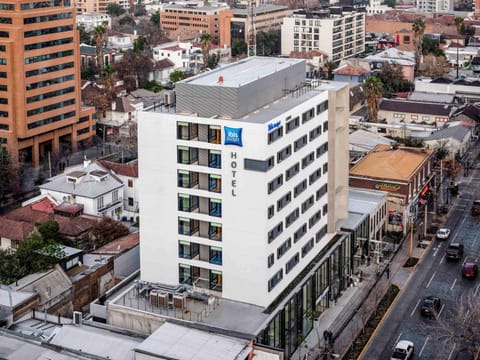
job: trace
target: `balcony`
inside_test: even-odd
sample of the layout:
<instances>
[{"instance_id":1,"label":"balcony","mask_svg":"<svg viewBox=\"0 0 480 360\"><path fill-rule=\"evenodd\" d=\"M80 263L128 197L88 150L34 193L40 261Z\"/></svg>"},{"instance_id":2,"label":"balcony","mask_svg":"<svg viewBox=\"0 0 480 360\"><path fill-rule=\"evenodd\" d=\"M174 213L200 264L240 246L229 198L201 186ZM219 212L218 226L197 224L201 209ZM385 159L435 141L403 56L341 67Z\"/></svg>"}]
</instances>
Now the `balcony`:
<instances>
[{"instance_id":1,"label":"balcony","mask_svg":"<svg viewBox=\"0 0 480 360\"><path fill-rule=\"evenodd\" d=\"M109 209L110 208L115 206L123 202L123 198L121 197L119 197L115 200L114 200L107 204L101 204L103 203L97 204L97 212L103 212Z\"/></svg>"}]
</instances>

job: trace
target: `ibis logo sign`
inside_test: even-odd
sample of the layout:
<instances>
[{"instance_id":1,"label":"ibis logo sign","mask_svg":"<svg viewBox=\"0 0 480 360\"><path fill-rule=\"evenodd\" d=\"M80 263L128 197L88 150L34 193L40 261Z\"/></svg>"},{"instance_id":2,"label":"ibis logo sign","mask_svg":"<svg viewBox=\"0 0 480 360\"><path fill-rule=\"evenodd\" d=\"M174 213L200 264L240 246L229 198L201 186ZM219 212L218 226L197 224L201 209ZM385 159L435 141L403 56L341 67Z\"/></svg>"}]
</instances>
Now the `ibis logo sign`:
<instances>
[{"instance_id":1,"label":"ibis logo sign","mask_svg":"<svg viewBox=\"0 0 480 360\"><path fill-rule=\"evenodd\" d=\"M238 146L243 147L242 138L242 128L233 128L225 126L224 125L225 137L224 144L227 145L234 145Z\"/></svg>"}]
</instances>

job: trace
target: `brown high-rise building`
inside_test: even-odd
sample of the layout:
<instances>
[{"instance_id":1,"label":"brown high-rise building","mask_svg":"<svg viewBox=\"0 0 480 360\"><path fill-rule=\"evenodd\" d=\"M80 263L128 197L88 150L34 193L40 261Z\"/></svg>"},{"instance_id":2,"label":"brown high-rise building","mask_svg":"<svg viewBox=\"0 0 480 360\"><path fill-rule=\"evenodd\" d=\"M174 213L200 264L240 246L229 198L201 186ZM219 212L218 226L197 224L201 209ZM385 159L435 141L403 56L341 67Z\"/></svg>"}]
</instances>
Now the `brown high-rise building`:
<instances>
[{"instance_id":1,"label":"brown high-rise building","mask_svg":"<svg viewBox=\"0 0 480 360\"><path fill-rule=\"evenodd\" d=\"M7 146L11 155L21 161L32 162L35 166L51 152L76 151L78 144L91 138L95 130L95 122L93 118L94 108L82 108L81 97L79 37L75 22L75 9L71 7L69 0L24 1L4 1L0 2L0 143Z\"/></svg>"}]
</instances>

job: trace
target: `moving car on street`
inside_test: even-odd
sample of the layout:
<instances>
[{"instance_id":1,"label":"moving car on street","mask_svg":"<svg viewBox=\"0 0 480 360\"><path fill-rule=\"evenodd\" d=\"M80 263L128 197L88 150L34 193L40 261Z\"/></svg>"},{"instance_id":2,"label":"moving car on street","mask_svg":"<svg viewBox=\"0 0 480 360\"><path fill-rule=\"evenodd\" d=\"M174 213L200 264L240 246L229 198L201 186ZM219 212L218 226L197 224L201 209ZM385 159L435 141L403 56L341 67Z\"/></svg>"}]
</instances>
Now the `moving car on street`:
<instances>
[{"instance_id":1,"label":"moving car on street","mask_svg":"<svg viewBox=\"0 0 480 360\"><path fill-rule=\"evenodd\" d=\"M414 346L413 342L405 340L400 340L395 347L391 357L391 360L407 360L413 357L414 351Z\"/></svg>"},{"instance_id":2,"label":"moving car on street","mask_svg":"<svg viewBox=\"0 0 480 360\"><path fill-rule=\"evenodd\" d=\"M446 240L449 238L451 231L449 228L440 228L437 233L436 236L437 239L440 240Z\"/></svg>"},{"instance_id":3,"label":"moving car on street","mask_svg":"<svg viewBox=\"0 0 480 360\"><path fill-rule=\"evenodd\" d=\"M473 260L473 259L468 258L463 265L462 269L462 273L463 277L473 279L477 277L478 273L478 266Z\"/></svg>"},{"instance_id":4,"label":"moving car on street","mask_svg":"<svg viewBox=\"0 0 480 360\"><path fill-rule=\"evenodd\" d=\"M463 252L464 248L463 244L457 243L451 243L447 248L446 252L446 256L447 260L456 260L458 261L463 256Z\"/></svg>"},{"instance_id":5,"label":"moving car on street","mask_svg":"<svg viewBox=\"0 0 480 360\"><path fill-rule=\"evenodd\" d=\"M429 296L424 298L420 309L422 315L429 317L436 317L440 310L441 304L441 302L439 298L434 296Z\"/></svg>"}]
</instances>

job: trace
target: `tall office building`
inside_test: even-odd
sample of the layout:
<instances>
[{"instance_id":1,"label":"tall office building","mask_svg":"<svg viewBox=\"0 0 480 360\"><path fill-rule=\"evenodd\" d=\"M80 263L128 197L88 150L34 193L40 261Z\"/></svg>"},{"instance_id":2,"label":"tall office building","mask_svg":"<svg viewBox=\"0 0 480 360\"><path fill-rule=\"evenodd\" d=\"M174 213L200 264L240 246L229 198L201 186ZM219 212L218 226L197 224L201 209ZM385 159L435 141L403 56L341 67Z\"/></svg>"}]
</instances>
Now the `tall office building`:
<instances>
[{"instance_id":1,"label":"tall office building","mask_svg":"<svg viewBox=\"0 0 480 360\"><path fill-rule=\"evenodd\" d=\"M6 145L13 157L38 165L41 160L50 152L55 152L66 148L75 151L79 142L89 139L94 133L93 108L82 108L81 103L80 83L79 38L75 23L75 13L68 0L28 1L7 1L0 4L0 143Z\"/></svg>"},{"instance_id":2,"label":"tall office building","mask_svg":"<svg viewBox=\"0 0 480 360\"><path fill-rule=\"evenodd\" d=\"M305 83L305 60L254 57L179 82L176 86L176 112L155 110L139 115L139 163L141 210L141 277L144 281L169 285L185 284L223 298L268 307L318 255L330 249L327 258L335 253L335 260L328 261L328 288L321 288L319 280L314 301L328 293L338 292L351 268L351 248L347 245L340 247L333 238L338 220L347 217L348 177L348 127L349 93L348 84L331 82Z\"/></svg>"}]
</instances>

